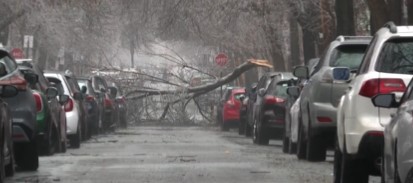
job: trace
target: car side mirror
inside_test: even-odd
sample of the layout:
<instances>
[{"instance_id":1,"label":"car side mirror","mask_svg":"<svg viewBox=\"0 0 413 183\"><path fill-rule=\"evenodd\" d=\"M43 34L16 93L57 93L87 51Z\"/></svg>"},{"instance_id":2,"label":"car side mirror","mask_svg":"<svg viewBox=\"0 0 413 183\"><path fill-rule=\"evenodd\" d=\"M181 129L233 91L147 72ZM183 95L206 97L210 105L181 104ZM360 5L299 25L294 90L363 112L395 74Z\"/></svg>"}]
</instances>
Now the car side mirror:
<instances>
[{"instance_id":1,"label":"car side mirror","mask_svg":"<svg viewBox=\"0 0 413 183\"><path fill-rule=\"evenodd\" d=\"M69 96L67 95L60 95L59 99L59 103L62 105L65 105L69 100Z\"/></svg>"},{"instance_id":2,"label":"car side mirror","mask_svg":"<svg viewBox=\"0 0 413 183\"><path fill-rule=\"evenodd\" d=\"M2 87L0 96L4 98L7 98L16 96L18 94L18 90L15 86L9 85L6 85L2 86Z\"/></svg>"},{"instance_id":3,"label":"car side mirror","mask_svg":"<svg viewBox=\"0 0 413 183\"><path fill-rule=\"evenodd\" d=\"M293 87L288 87L287 90L287 94L292 97L296 98L299 97L300 93L300 88L296 86L291 86Z\"/></svg>"},{"instance_id":4,"label":"car side mirror","mask_svg":"<svg viewBox=\"0 0 413 183\"><path fill-rule=\"evenodd\" d=\"M83 93L79 92L75 92L77 93L74 93L73 98L76 100L82 101L84 98L84 97Z\"/></svg>"},{"instance_id":5,"label":"car side mirror","mask_svg":"<svg viewBox=\"0 0 413 183\"><path fill-rule=\"evenodd\" d=\"M25 73L24 75L24 79L30 84L36 84L38 81L38 75L34 73L30 73L29 71L29 73Z\"/></svg>"},{"instance_id":6,"label":"car side mirror","mask_svg":"<svg viewBox=\"0 0 413 183\"><path fill-rule=\"evenodd\" d=\"M109 87L109 91L111 96L113 97L111 98L115 98L117 94L117 88L115 87Z\"/></svg>"},{"instance_id":7,"label":"car side mirror","mask_svg":"<svg viewBox=\"0 0 413 183\"><path fill-rule=\"evenodd\" d=\"M396 101L396 97L394 93L390 94L379 94L375 96L372 99L372 103L373 101L374 106L378 107L389 108L395 108L399 107L400 104Z\"/></svg>"},{"instance_id":8,"label":"car side mirror","mask_svg":"<svg viewBox=\"0 0 413 183\"><path fill-rule=\"evenodd\" d=\"M106 93L106 89L102 88L100 88L100 90L102 93Z\"/></svg>"},{"instance_id":9,"label":"car side mirror","mask_svg":"<svg viewBox=\"0 0 413 183\"><path fill-rule=\"evenodd\" d=\"M81 92L85 94L86 94L87 90L87 87L86 86L82 86L81 88Z\"/></svg>"},{"instance_id":10,"label":"car side mirror","mask_svg":"<svg viewBox=\"0 0 413 183\"><path fill-rule=\"evenodd\" d=\"M295 67L293 71L293 75L297 77L297 78L304 79L308 79L309 77L309 71L308 67L304 66L299 66Z\"/></svg>"},{"instance_id":11,"label":"car side mirror","mask_svg":"<svg viewBox=\"0 0 413 183\"><path fill-rule=\"evenodd\" d=\"M46 89L46 95L48 99L51 99L57 97L59 92L58 91L57 89L53 87L50 87Z\"/></svg>"},{"instance_id":12,"label":"car side mirror","mask_svg":"<svg viewBox=\"0 0 413 183\"><path fill-rule=\"evenodd\" d=\"M351 72L349 68L345 67L337 67L332 69L332 74L333 80L337 82L338 81L345 82L349 81L351 76Z\"/></svg>"},{"instance_id":13,"label":"car side mirror","mask_svg":"<svg viewBox=\"0 0 413 183\"><path fill-rule=\"evenodd\" d=\"M262 97L264 96L266 92L265 88L261 88L260 90L259 88L258 95Z\"/></svg>"}]
</instances>

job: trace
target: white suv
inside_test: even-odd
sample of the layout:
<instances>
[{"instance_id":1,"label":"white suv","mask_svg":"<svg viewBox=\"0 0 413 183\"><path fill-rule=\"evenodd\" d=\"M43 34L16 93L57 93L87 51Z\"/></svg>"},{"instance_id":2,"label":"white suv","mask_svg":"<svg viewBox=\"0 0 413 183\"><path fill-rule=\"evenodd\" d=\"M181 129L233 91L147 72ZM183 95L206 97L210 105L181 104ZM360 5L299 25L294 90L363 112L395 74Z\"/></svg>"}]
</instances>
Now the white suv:
<instances>
[{"instance_id":1,"label":"white suv","mask_svg":"<svg viewBox=\"0 0 413 183\"><path fill-rule=\"evenodd\" d=\"M376 33L368 49L358 72L352 80L348 90L345 95L341 97L337 112L337 141L335 151L334 174L335 182L368 182L368 175L380 175L380 167L383 148L383 124L390 122L391 114L396 110L375 107L372 102L372 98L378 94L383 94L394 93L400 98L412 77L413 71L413 26L396 26L391 22L387 24ZM349 74L345 77L337 80L345 80L349 78ZM348 70L341 73L349 73Z\"/></svg>"}]
</instances>

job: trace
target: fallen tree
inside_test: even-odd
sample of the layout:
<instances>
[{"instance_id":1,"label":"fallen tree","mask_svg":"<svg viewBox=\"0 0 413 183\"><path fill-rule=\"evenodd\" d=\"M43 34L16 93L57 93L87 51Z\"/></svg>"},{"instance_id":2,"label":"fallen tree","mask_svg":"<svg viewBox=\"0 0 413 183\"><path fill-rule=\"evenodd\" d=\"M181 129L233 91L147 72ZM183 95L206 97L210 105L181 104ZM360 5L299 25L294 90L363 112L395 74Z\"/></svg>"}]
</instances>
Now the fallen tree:
<instances>
[{"instance_id":1,"label":"fallen tree","mask_svg":"<svg viewBox=\"0 0 413 183\"><path fill-rule=\"evenodd\" d=\"M171 106L177 103L185 101L183 108L186 108L186 106L191 100L195 100L195 98L214 90L221 86L233 81L239 77L243 73L253 68L258 67L272 68L273 66L266 60L259 60L251 59L246 62L242 64L237 67L231 72L225 76L216 80L215 82L199 86L189 87L191 86L181 86L177 89L173 90L167 90L145 89L138 89L128 92L125 97L129 100L136 100L151 96L158 95L177 95L178 97L174 100L167 103L159 120L164 120ZM201 111L200 107L198 103L195 103L199 111Z\"/></svg>"}]
</instances>

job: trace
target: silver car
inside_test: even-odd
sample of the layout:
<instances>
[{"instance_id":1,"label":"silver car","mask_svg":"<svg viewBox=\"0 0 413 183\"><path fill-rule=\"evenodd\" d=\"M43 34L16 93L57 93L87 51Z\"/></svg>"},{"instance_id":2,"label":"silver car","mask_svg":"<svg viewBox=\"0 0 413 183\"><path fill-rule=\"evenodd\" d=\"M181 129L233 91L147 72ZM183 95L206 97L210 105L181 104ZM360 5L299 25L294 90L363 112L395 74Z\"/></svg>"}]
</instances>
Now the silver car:
<instances>
[{"instance_id":1,"label":"silver car","mask_svg":"<svg viewBox=\"0 0 413 183\"><path fill-rule=\"evenodd\" d=\"M392 120L387 124L385 126L384 134L383 175L384 181L387 183L392 182L396 183L413 182L413 111L413 79L409 84L406 91L400 101L397 101L395 93L389 94L379 94L372 99L375 106L377 107L394 108L398 108L397 112L393 116Z\"/></svg>"},{"instance_id":2,"label":"silver car","mask_svg":"<svg viewBox=\"0 0 413 183\"><path fill-rule=\"evenodd\" d=\"M333 147L336 130L336 112L340 97L343 95L348 87L348 83L337 83L333 81L332 69L338 67L349 67L353 72L357 71L361 63L365 51L371 40L371 37L356 37L358 36L348 37L340 36L334 41L332 41L315 68L314 72L310 73L308 67L300 66L294 69L294 75L302 79L308 79L302 90L300 105L300 120L297 149L297 157L300 159L306 159L310 161L324 161L326 157L326 151L327 147Z\"/></svg>"}]
</instances>

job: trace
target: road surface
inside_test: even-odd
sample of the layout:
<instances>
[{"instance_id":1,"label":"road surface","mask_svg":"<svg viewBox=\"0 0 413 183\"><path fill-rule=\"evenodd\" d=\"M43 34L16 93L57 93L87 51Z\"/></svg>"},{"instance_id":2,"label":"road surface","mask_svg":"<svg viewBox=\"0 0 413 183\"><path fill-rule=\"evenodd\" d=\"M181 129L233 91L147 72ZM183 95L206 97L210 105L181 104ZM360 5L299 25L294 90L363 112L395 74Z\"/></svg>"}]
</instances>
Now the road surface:
<instances>
[{"instance_id":1,"label":"road surface","mask_svg":"<svg viewBox=\"0 0 413 183\"><path fill-rule=\"evenodd\" d=\"M103 183L107 182L156 183L255 183L295 183L299 182L314 183L332 183L333 155L330 151L326 162L312 163L297 160L295 156L281 153L281 141L271 141L269 146L261 146L253 145L251 139L240 136L235 132L220 132L218 128L208 127L163 127L137 126L122 130L118 130L112 134L97 136L82 144L80 149L69 149L67 153L41 157L39 170L35 172L17 172L15 176L7 179L7 183L24 182L96 182ZM372 182L379 182L377 177Z\"/></svg>"}]
</instances>

